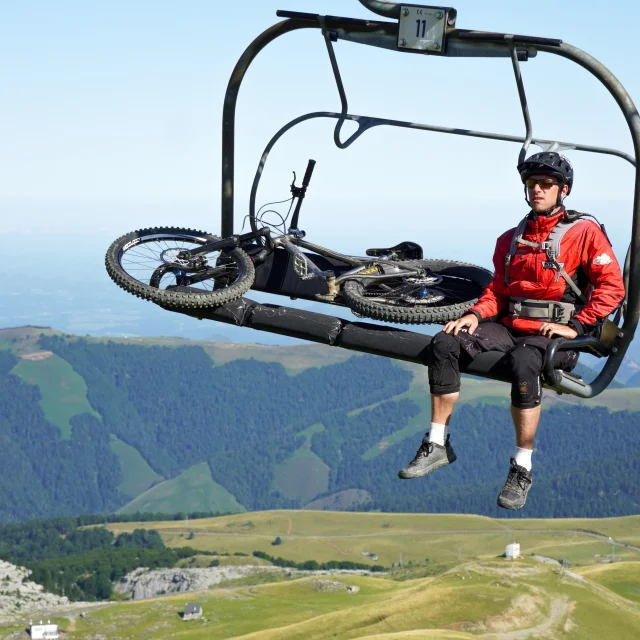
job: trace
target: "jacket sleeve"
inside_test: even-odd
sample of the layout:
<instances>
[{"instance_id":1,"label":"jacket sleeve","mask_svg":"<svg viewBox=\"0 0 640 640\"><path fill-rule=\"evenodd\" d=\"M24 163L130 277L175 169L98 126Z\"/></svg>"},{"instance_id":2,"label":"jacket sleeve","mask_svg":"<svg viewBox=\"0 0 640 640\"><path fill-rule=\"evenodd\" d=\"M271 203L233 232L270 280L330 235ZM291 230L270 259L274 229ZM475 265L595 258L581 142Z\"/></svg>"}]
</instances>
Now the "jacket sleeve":
<instances>
[{"instance_id":1,"label":"jacket sleeve","mask_svg":"<svg viewBox=\"0 0 640 640\"><path fill-rule=\"evenodd\" d=\"M580 334L585 333L585 327L592 325L605 318L616 309L625 297L625 289L620 267L606 236L597 224L589 222L584 234L580 259L581 265L592 287L591 295L586 306L572 319L571 324Z\"/></svg>"},{"instance_id":2,"label":"jacket sleeve","mask_svg":"<svg viewBox=\"0 0 640 640\"><path fill-rule=\"evenodd\" d=\"M494 321L500 313L507 309L509 298L504 282L505 258L509 248L514 229L512 229L500 237L497 242L493 258L494 270L494 274L493 278L478 301L467 313L474 313L480 322L489 321Z\"/></svg>"}]
</instances>

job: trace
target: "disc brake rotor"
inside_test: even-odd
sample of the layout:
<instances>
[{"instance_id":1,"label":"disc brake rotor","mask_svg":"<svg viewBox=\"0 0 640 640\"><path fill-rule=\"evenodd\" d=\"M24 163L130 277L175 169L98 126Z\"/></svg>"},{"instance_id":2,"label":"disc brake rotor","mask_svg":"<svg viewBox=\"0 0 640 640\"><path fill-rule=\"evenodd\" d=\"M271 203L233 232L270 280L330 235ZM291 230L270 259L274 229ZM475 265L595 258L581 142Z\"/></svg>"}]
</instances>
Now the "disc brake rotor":
<instances>
[{"instance_id":1,"label":"disc brake rotor","mask_svg":"<svg viewBox=\"0 0 640 640\"><path fill-rule=\"evenodd\" d=\"M177 247L175 248L169 248L161 252L160 257L163 262L168 265L174 266L183 270L190 271L195 271L201 269L205 266L205 261L201 256L197 256L191 259L187 259L180 256L180 254L189 250Z\"/></svg>"}]
</instances>

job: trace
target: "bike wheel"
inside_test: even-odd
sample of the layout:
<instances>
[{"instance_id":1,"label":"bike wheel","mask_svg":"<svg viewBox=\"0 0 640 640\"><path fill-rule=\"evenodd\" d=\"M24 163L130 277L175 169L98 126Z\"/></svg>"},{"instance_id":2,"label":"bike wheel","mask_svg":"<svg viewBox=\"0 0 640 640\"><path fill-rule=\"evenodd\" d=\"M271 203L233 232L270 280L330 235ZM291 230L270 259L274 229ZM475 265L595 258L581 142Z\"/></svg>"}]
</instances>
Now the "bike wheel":
<instances>
[{"instance_id":1,"label":"bike wheel","mask_svg":"<svg viewBox=\"0 0 640 640\"><path fill-rule=\"evenodd\" d=\"M341 292L347 304L354 313L374 319L389 322L410 324L433 323L441 323L457 319L476 302L493 276L491 272L481 267L466 263L444 260L428 260L398 261L399 267L424 270L424 276L408 276L398 273L397 277L381 280L364 277L345 281ZM384 271L386 265L379 265L380 272Z\"/></svg>"},{"instance_id":2,"label":"bike wheel","mask_svg":"<svg viewBox=\"0 0 640 640\"><path fill-rule=\"evenodd\" d=\"M241 297L251 286L255 277L254 265L248 255L241 248L211 252L191 260L182 259L178 253L215 241L217 237L200 231L171 227L158 227L132 232L121 237L112 243L107 252L105 262L107 271L116 284L129 293L167 307L180 308L205 308L219 306Z\"/></svg>"}]
</instances>

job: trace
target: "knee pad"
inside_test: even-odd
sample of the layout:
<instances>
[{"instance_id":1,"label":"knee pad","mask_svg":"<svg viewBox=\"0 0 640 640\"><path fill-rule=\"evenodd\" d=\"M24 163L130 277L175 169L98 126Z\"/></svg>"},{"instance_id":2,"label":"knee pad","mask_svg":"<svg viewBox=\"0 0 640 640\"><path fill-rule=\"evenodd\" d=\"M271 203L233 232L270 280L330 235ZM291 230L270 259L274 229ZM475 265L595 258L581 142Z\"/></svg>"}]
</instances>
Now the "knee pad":
<instances>
[{"instance_id":1,"label":"knee pad","mask_svg":"<svg viewBox=\"0 0 640 640\"><path fill-rule=\"evenodd\" d=\"M542 394L541 373L544 360L542 352L534 347L518 347L510 353L510 360L512 376L512 382L511 397L513 406L523 409L534 408L540 405Z\"/></svg>"},{"instance_id":2,"label":"knee pad","mask_svg":"<svg viewBox=\"0 0 640 640\"><path fill-rule=\"evenodd\" d=\"M460 345L457 339L452 335L441 332L434 336L427 348L426 362L428 366L428 371L431 393L437 395L457 392L460 388L460 376L459 367Z\"/></svg>"},{"instance_id":3,"label":"knee pad","mask_svg":"<svg viewBox=\"0 0 640 640\"><path fill-rule=\"evenodd\" d=\"M427 348L427 365L432 366L449 359L453 355L458 360L460 353L460 345L458 341L453 335L445 333L441 331L433 337Z\"/></svg>"}]
</instances>

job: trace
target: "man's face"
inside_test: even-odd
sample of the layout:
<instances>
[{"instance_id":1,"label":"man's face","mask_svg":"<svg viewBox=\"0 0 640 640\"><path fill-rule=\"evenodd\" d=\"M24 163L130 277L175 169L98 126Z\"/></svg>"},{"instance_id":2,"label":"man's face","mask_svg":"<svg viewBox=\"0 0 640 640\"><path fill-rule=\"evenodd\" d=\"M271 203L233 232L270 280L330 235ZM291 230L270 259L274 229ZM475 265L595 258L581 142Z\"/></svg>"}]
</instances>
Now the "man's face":
<instances>
[{"instance_id":1,"label":"man's face","mask_svg":"<svg viewBox=\"0 0 640 640\"><path fill-rule=\"evenodd\" d=\"M527 187L528 195L532 210L537 213L546 211L554 207L557 202L559 189L561 189L562 196L566 196L568 189L568 185L554 184L549 187L545 185L536 184L532 187ZM537 174L530 177L533 180L541 180L550 179L557 183L556 178L543 174Z\"/></svg>"}]
</instances>

